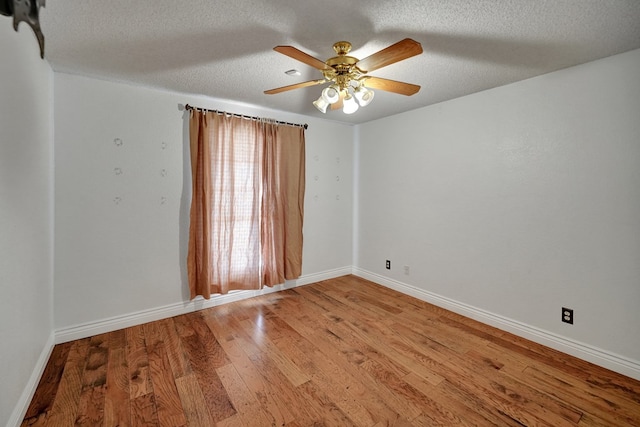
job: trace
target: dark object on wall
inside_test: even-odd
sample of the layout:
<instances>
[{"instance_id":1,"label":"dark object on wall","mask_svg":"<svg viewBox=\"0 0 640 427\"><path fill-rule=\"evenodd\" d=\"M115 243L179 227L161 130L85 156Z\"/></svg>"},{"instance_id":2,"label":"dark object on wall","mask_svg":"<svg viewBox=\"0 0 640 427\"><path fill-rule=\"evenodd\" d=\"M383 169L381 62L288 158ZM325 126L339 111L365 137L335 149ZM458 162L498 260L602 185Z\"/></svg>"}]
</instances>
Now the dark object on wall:
<instances>
[{"instance_id":1,"label":"dark object on wall","mask_svg":"<svg viewBox=\"0 0 640 427\"><path fill-rule=\"evenodd\" d=\"M41 58L44 58L44 36L41 30L39 19L39 8L45 6L45 0L0 0L0 14L7 16L13 16L13 26L15 31L18 31L18 24L23 21L27 23L33 30L38 40L40 50Z\"/></svg>"}]
</instances>

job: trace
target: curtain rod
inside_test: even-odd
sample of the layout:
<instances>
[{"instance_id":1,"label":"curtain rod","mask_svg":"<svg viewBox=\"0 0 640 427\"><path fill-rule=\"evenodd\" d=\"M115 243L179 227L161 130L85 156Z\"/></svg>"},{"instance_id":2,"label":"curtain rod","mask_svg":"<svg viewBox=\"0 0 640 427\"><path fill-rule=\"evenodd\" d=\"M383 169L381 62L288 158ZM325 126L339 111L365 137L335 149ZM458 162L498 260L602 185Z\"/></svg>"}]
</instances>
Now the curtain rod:
<instances>
[{"instance_id":1,"label":"curtain rod","mask_svg":"<svg viewBox=\"0 0 640 427\"><path fill-rule=\"evenodd\" d=\"M225 114L237 117L254 120L261 120L260 117L244 115L235 113L231 113L223 111L206 109L204 108L194 107L186 103L185 108L187 110L198 110L216 113L219 114ZM274 120L275 123L279 124L283 124L298 127L302 127L307 130L309 124L299 124L281 121Z\"/></svg>"}]
</instances>

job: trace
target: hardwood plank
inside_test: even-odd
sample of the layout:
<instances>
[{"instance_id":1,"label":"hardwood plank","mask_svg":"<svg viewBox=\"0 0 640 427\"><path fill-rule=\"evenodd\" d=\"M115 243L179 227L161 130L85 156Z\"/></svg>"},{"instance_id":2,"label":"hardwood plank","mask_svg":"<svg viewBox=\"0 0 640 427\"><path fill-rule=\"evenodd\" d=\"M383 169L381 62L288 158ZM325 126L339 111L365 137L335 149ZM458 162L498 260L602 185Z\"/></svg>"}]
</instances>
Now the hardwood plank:
<instances>
[{"instance_id":1,"label":"hardwood plank","mask_svg":"<svg viewBox=\"0 0 640 427\"><path fill-rule=\"evenodd\" d=\"M546 409L545 405L553 405L557 406L555 401L547 396L538 393L535 400L530 399L531 394L536 394L535 390L513 381L507 375L495 376L495 369L473 363L472 361L428 338L412 332L418 346L422 345L425 352L441 366L440 374L456 386L484 396L492 406L496 406L502 412L526 425L543 423L556 426L568 425L567 417L579 418L580 414L573 413L569 407L563 406L561 412L552 413ZM468 380L473 377L473 381Z\"/></svg>"},{"instance_id":2,"label":"hardwood plank","mask_svg":"<svg viewBox=\"0 0 640 427\"><path fill-rule=\"evenodd\" d=\"M410 373L403 379L409 384L418 390L424 395L429 397L429 403L426 409L426 413L434 420L436 424L449 425L487 425L491 423L476 411L472 410L458 399L454 399L441 393L439 387L430 383L414 373Z\"/></svg>"},{"instance_id":3,"label":"hardwood plank","mask_svg":"<svg viewBox=\"0 0 640 427\"><path fill-rule=\"evenodd\" d=\"M399 335L383 321L376 321L369 323L364 323L359 322L348 322L347 326L351 328L356 336L380 353L384 354L387 358L403 368L407 373L411 372L416 373L436 384L444 379L427 366L429 365L424 362L423 355L401 339L398 339ZM403 376L404 372L400 371L400 376Z\"/></svg>"},{"instance_id":4,"label":"hardwood plank","mask_svg":"<svg viewBox=\"0 0 640 427\"><path fill-rule=\"evenodd\" d=\"M640 404L640 382L629 382L627 377L594 365L591 366L590 374L586 382L600 390L608 390L612 392L612 394L625 396L623 397L634 402Z\"/></svg>"},{"instance_id":5,"label":"hardwood plank","mask_svg":"<svg viewBox=\"0 0 640 427\"><path fill-rule=\"evenodd\" d=\"M294 332L289 332L283 337L273 337L280 343L286 343L287 353L297 355L296 363L301 366L309 365L307 371L313 380L320 388L335 396L336 405L342 409L357 425L373 425L373 418L380 417L388 419L397 418L398 414L394 412L384 403L385 399L378 398L370 399L371 389L365 389L361 387L353 387L360 382L355 379L345 370L341 372L337 365L327 363L329 359L317 350L314 351L314 345L308 340ZM277 325L281 325L282 321L276 318L269 321ZM271 329L278 331L285 330L283 326ZM289 321L292 325L298 323L294 320ZM323 375L323 367L329 375ZM353 371L353 367L348 367L348 371ZM361 405L368 405L368 410ZM299 346L301 351L295 352ZM315 340L315 346L320 345ZM281 312L280 316L287 316ZM346 390L344 394L339 392Z\"/></svg>"},{"instance_id":6,"label":"hardwood plank","mask_svg":"<svg viewBox=\"0 0 640 427\"><path fill-rule=\"evenodd\" d=\"M451 316L443 316L443 322L466 331L471 335L475 335L483 338L490 343L501 350L508 350L520 356L570 373L585 380L589 377L589 372L594 368L588 362L580 360L576 358L568 358L559 351L539 345L523 338L514 335L491 327L461 316L456 319L451 319Z\"/></svg>"},{"instance_id":7,"label":"hardwood plank","mask_svg":"<svg viewBox=\"0 0 640 427\"><path fill-rule=\"evenodd\" d=\"M393 403L397 413L409 420L421 412L408 403L398 399L392 390L380 384L374 370L368 368L375 366L378 370L387 373L398 373L403 376L408 372L393 364L390 360L379 353L373 348L362 342L347 328L339 324L343 321L336 316L331 323L322 316L317 317L321 327L316 329L309 340L315 343L324 355L338 361L349 371L357 371L357 381L363 383L364 387L370 391L374 390L381 400ZM396 408L395 403L400 403Z\"/></svg>"},{"instance_id":8,"label":"hardwood plank","mask_svg":"<svg viewBox=\"0 0 640 427\"><path fill-rule=\"evenodd\" d=\"M249 427L253 425L254 424L247 424L243 423L238 413L233 416L228 418L217 423L216 422L216 427Z\"/></svg>"},{"instance_id":9,"label":"hardwood plank","mask_svg":"<svg viewBox=\"0 0 640 427\"><path fill-rule=\"evenodd\" d=\"M104 408L105 392L106 384L91 386L83 388L78 407L78 415L75 422L75 426L83 426L90 427L103 425L104 417Z\"/></svg>"},{"instance_id":10,"label":"hardwood plank","mask_svg":"<svg viewBox=\"0 0 640 427\"><path fill-rule=\"evenodd\" d=\"M165 348L164 343L161 339L160 330L157 323L152 323L154 322L143 325L144 332L146 337L146 346L149 363L149 370L157 411L157 417L160 426L174 427L186 425L186 420L184 412L177 389L174 378Z\"/></svg>"},{"instance_id":11,"label":"hardwood plank","mask_svg":"<svg viewBox=\"0 0 640 427\"><path fill-rule=\"evenodd\" d=\"M422 413L422 408L426 402L425 396L418 391L392 372L389 371L375 360L365 360L361 366L379 385L376 391L382 394L391 402L393 407L397 409L398 413L410 420L416 417Z\"/></svg>"},{"instance_id":12,"label":"hardwood plank","mask_svg":"<svg viewBox=\"0 0 640 427\"><path fill-rule=\"evenodd\" d=\"M326 393L311 380L296 387L296 389L299 394L299 404L306 402L308 411L312 414L313 423L307 425L347 426L355 426L352 420L341 410L332 397Z\"/></svg>"},{"instance_id":13,"label":"hardwood plank","mask_svg":"<svg viewBox=\"0 0 640 427\"><path fill-rule=\"evenodd\" d=\"M202 312L186 314L184 317L190 321L190 327L195 333L199 340L202 344L204 353L208 362L215 368L224 366L230 363L229 359L202 317Z\"/></svg>"},{"instance_id":14,"label":"hardwood plank","mask_svg":"<svg viewBox=\"0 0 640 427\"><path fill-rule=\"evenodd\" d=\"M254 364L249 357L249 353L257 352L249 350L252 345L249 338L244 336L244 331L231 316L222 318L211 315L204 318L218 339L236 369L238 374L264 411L271 417L270 425L286 425L294 420L294 416L286 404L276 397L276 393Z\"/></svg>"},{"instance_id":15,"label":"hardwood plank","mask_svg":"<svg viewBox=\"0 0 640 427\"><path fill-rule=\"evenodd\" d=\"M301 385L309 381L310 377L299 368L296 364L292 362L290 358L279 349L265 334L259 338L263 351L273 362L294 387ZM253 322L249 320L242 321L242 326L248 331L254 331L262 329Z\"/></svg>"},{"instance_id":16,"label":"hardwood plank","mask_svg":"<svg viewBox=\"0 0 640 427\"><path fill-rule=\"evenodd\" d=\"M272 418L260 404L255 396L247 386L233 364L229 364L217 369L217 373L221 380L239 417L245 425L259 425L266 426L274 424Z\"/></svg>"},{"instance_id":17,"label":"hardwood plank","mask_svg":"<svg viewBox=\"0 0 640 427\"><path fill-rule=\"evenodd\" d=\"M480 346L475 349L469 351L465 354L471 358L483 358L491 360L495 364L500 366L501 371L514 374L521 373L534 361L528 358L520 356L509 350L505 349L499 349L489 344L484 346Z\"/></svg>"},{"instance_id":18,"label":"hardwood plank","mask_svg":"<svg viewBox=\"0 0 640 427\"><path fill-rule=\"evenodd\" d=\"M622 396L616 397L592 388L589 383L584 383L570 377L554 371L547 367L548 373L535 366L530 366L523 373L531 384L560 400L567 401L584 412L615 425L640 425L640 405L636 406Z\"/></svg>"},{"instance_id":19,"label":"hardwood plank","mask_svg":"<svg viewBox=\"0 0 640 427\"><path fill-rule=\"evenodd\" d=\"M300 336L272 312L266 311L261 324L252 326L256 329L260 329L266 335L260 339L268 351L268 355L281 371L292 383L298 391L307 395L305 401L312 406L317 402L322 406L314 408L316 418L331 425L373 425L373 419L369 413L353 399L347 397L340 386L326 377L307 356L307 354L299 349L298 344L304 345L305 339ZM282 369L278 356L279 357L287 353L287 364L295 367L296 373L295 381L291 379L291 375L287 369ZM332 419L322 419L322 413L332 414ZM244 320L243 324L250 325L249 320ZM355 424L353 419L359 420ZM350 416L345 415L348 412Z\"/></svg>"},{"instance_id":20,"label":"hardwood plank","mask_svg":"<svg viewBox=\"0 0 640 427\"><path fill-rule=\"evenodd\" d=\"M245 328L246 321L252 317L262 317L265 311L261 308L257 310L252 307L253 316L246 316L247 311L243 311L244 316L236 318L235 314L229 315L234 320L228 324L233 329L233 337L248 359L260 378L257 383L245 382L249 388L257 390L261 394L257 394L258 399L267 403L273 401L279 413L285 417L285 424L289 425L292 421L305 425L313 425L316 417L305 401L300 401L300 394L263 347L265 338L261 330L256 330L250 335ZM256 378L248 378L252 380Z\"/></svg>"},{"instance_id":21,"label":"hardwood plank","mask_svg":"<svg viewBox=\"0 0 640 427\"><path fill-rule=\"evenodd\" d=\"M94 426L103 425L107 370L109 355L108 347L109 343L108 334L101 334L95 336L90 339L86 362L82 379L82 390L78 407L78 414L75 425L79 426Z\"/></svg>"},{"instance_id":22,"label":"hardwood plank","mask_svg":"<svg viewBox=\"0 0 640 427\"><path fill-rule=\"evenodd\" d=\"M36 418L46 418L47 414L51 409L56 395L67 359L72 343L59 344L54 347L29 406L25 416L26 419L34 419L28 422L33 424Z\"/></svg>"},{"instance_id":23,"label":"hardwood plank","mask_svg":"<svg viewBox=\"0 0 640 427\"><path fill-rule=\"evenodd\" d=\"M441 348L441 355L449 358L444 364L450 371L465 377L473 376L477 386L490 392L494 399L500 399L508 410L506 413L511 414L514 418L521 417L531 423L530 415L540 422L555 426L570 425L578 422L582 414L566 404L557 400L550 396L508 375L503 375L490 364L475 364L472 359L461 357L455 358L451 353L447 354L447 349Z\"/></svg>"},{"instance_id":24,"label":"hardwood plank","mask_svg":"<svg viewBox=\"0 0 640 427\"><path fill-rule=\"evenodd\" d=\"M125 348L127 344L126 329L120 329L108 333L109 344L109 348L112 349L121 348Z\"/></svg>"},{"instance_id":25,"label":"hardwood plank","mask_svg":"<svg viewBox=\"0 0 640 427\"><path fill-rule=\"evenodd\" d=\"M152 392L145 395L141 395L131 399L131 423L132 427L156 427L160 425L158 418L157 407L155 400L155 396Z\"/></svg>"},{"instance_id":26,"label":"hardwood plank","mask_svg":"<svg viewBox=\"0 0 640 427\"><path fill-rule=\"evenodd\" d=\"M508 414L503 412L498 408L490 404L490 400L469 390L468 388L460 388L446 380L437 385L437 389L438 398L447 400L458 408L458 402L469 409L472 413L487 420L487 423L478 422L478 425L492 425L503 426L522 427L523 424ZM462 414L469 414L463 409L459 409Z\"/></svg>"},{"instance_id":27,"label":"hardwood plank","mask_svg":"<svg viewBox=\"0 0 640 427\"><path fill-rule=\"evenodd\" d=\"M118 343L112 340L112 345L109 351L109 359L107 371L107 387L105 397L104 422L105 427L120 426L131 425L130 416L131 410L129 396L129 372L126 355L125 340L122 338L122 344Z\"/></svg>"},{"instance_id":28,"label":"hardwood plank","mask_svg":"<svg viewBox=\"0 0 640 427\"><path fill-rule=\"evenodd\" d=\"M250 387L265 385L264 390L268 393L269 399L274 401L281 413L291 420L286 422L287 426L290 422L296 422L302 425L312 425L316 421L316 417L306 401L302 400L299 392L283 372L280 365L269 354L263 345L267 339L259 329L250 335L245 328L247 317L242 320L238 317L233 324L235 334L234 339L245 353L254 368L261 377L260 383L256 385L246 384ZM262 316L262 309L254 315ZM265 397L258 394L258 398L262 399Z\"/></svg>"},{"instance_id":29,"label":"hardwood plank","mask_svg":"<svg viewBox=\"0 0 640 427\"><path fill-rule=\"evenodd\" d=\"M380 305L369 302L373 299L361 290L349 290L330 288L326 294L342 301L353 310L357 310L361 312L357 322L352 322L353 325L362 330L368 335L378 333L388 335L380 342L386 342L388 337L397 335L386 326L399 322L396 320L401 318L404 325L409 325L425 334L436 337L439 342L449 348L462 353L478 345L484 345L487 341L479 342L473 340L473 336L466 335L462 337L454 328L448 334L438 334L436 330L442 323L439 316L424 320L424 316L416 320L409 316L404 315L404 310L396 307L394 313L398 316L389 316L388 309L380 310L372 309Z\"/></svg>"},{"instance_id":30,"label":"hardwood plank","mask_svg":"<svg viewBox=\"0 0 640 427\"><path fill-rule=\"evenodd\" d=\"M372 392L371 388L364 386L360 380L362 378L351 364L341 364L317 350L309 340L304 339L288 343L291 353L296 359L295 360L306 358L309 362L304 364L308 366L308 373L313 381L326 393L333 395L337 406L345 412L356 425L374 425L377 421L396 419L399 415L390 408L382 397Z\"/></svg>"},{"instance_id":31,"label":"hardwood plank","mask_svg":"<svg viewBox=\"0 0 640 427\"><path fill-rule=\"evenodd\" d=\"M416 424L401 417L396 419L388 421L382 421L375 424L374 427L414 427L420 425L430 426L434 425L427 422L421 423L416 418Z\"/></svg>"},{"instance_id":32,"label":"hardwood plank","mask_svg":"<svg viewBox=\"0 0 640 427\"><path fill-rule=\"evenodd\" d=\"M86 363L83 375L83 388L94 387L100 387L106 384L106 377L109 351L108 348L109 343L108 334L101 334L93 337L90 340Z\"/></svg>"},{"instance_id":33,"label":"hardwood plank","mask_svg":"<svg viewBox=\"0 0 640 427\"><path fill-rule=\"evenodd\" d=\"M198 382L196 375L192 373L188 375L180 377L175 379L177 390L181 400L188 426L193 427L208 427L214 425L215 421L211 416L208 406Z\"/></svg>"},{"instance_id":34,"label":"hardwood plank","mask_svg":"<svg viewBox=\"0 0 640 427\"><path fill-rule=\"evenodd\" d=\"M300 401L300 392L296 388L292 387L287 379L269 357L264 353L255 353L248 356L262 377L269 386L270 393L273 399L277 401L279 406L287 408L293 417L294 421L303 425L314 425L318 420L306 401Z\"/></svg>"},{"instance_id":35,"label":"hardwood plank","mask_svg":"<svg viewBox=\"0 0 640 427\"><path fill-rule=\"evenodd\" d=\"M191 366L195 373L213 420L217 422L233 416L236 412L224 387L215 369L230 363L224 351L200 315L185 316L195 333L181 337L182 343Z\"/></svg>"},{"instance_id":36,"label":"hardwood plank","mask_svg":"<svg viewBox=\"0 0 640 427\"><path fill-rule=\"evenodd\" d=\"M291 361L308 375L308 377L318 389L327 395L331 395L333 401L338 408L344 412L355 425L362 426L371 426L378 420L359 400L348 392L351 382L344 381L350 378L343 373L336 375L336 367L328 365L322 361L324 359L309 341L298 335L293 333L282 336L271 334L276 345L281 348L284 353L288 354ZM283 321L277 317L270 321L279 326L272 330L287 330L281 325ZM382 401L377 401L376 412ZM330 375L326 373L325 368L330 369Z\"/></svg>"},{"instance_id":37,"label":"hardwood plank","mask_svg":"<svg viewBox=\"0 0 640 427\"><path fill-rule=\"evenodd\" d=\"M78 341L73 341L67 360L55 400L47 421L47 425L58 426L69 426L74 424L76 419L82 388L82 378L84 371L90 341L89 337Z\"/></svg>"},{"instance_id":38,"label":"hardwood plank","mask_svg":"<svg viewBox=\"0 0 640 427\"><path fill-rule=\"evenodd\" d=\"M495 364L487 358L482 358L477 362L473 359L467 359L465 363L470 369L479 370L483 376L492 379L503 387L517 390L523 399L532 402L536 402L543 407L546 415L540 414L543 419L559 425L560 421L555 421L556 417L560 417L563 421L569 421L573 423L578 423L583 414L581 410L572 405L566 403L543 391L540 391L537 387L533 387L525 381L522 381L523 376L506 374L501 371L496 374L497 369Z\"/></svg>"},{"instance_id":39,"label":"hardwood plank","mask_svg":"<svg viewBox=\"0 0 640 427\"><path fill-rule=\"evenodd\" d=\"M352 318L354 311L349 307L326 295L319 295L318 292L307 287L300 290L303 296L327 311L316 317L315 316L316 330L323 327L327 337L333 340L335 344L341 346L348 355L363 360L369 358L375 360L382 365L388 370L399 376L403 376L407 374L408 370L400 364L383 354L374 347L378 345L386 345L377 341L373 347L368 335L364 334L365 338L346 322L343 320ZM374 325L371 330L375 329Z\"/></svg>"},{"instance_id":40,"label":"hardwood plank","mask_svg":"<svg viewBox=\"0 0 640 427\"><path fill-rule=\"evenodd\" d=\"M129 383L130 399L133 400L141 396L145 396L153 392L153 388L149 372L149 363L145 341L144 329L141 324L126 329L126 341L127 345L126 350L127 360L129 372Z\"/></svg>"},{"instance_id":41,"label":"hardwood plank","mask_svg":"<svg viewBox=\"0 0 640 427\"><path fill-rule=\"evenodd\" d=\"M349 357L335 357L339 354L346 356L329 341L323 341L316 332L318 330L310 330L306 336L301 334L277 338L279 342L286 340L290 343L287 348L292 349L288 352L301 359L305 356L313 365L308 368L308 373L314 381L321 385L325 384L333 389L333 393L338 395L338 403L345 412L351 414L351 419L357 424L361 421L364 425L370 416L375 420L393 420L399 417L386 403L384 398L372 392L375 386L373 379L363 377L359 371L358 362ZM307 314L293 309L278 312L278 316L293 329L307 319ZM363 414L359 408L349 408L350 402L355 402L359 405L363 406L370 415ZM306 366L308 362L299 361L299 366ZM345 395L340 394L344 389ZM294 351L299 348L299 352Z\"/></svg>"},{"instance_id":42,"label":"hardwood plank","mask_svg":"<svg viewBox=\"0 0 640 427\"><path fill-rule=\"evenodd\" d=\"M176 379L191 374L192 370L184 350L179 336L177 332L175 323L173 319L165 319L158 321L159 326L160 326L163 339L173 374Z\"/></svg>"}]
</instances>

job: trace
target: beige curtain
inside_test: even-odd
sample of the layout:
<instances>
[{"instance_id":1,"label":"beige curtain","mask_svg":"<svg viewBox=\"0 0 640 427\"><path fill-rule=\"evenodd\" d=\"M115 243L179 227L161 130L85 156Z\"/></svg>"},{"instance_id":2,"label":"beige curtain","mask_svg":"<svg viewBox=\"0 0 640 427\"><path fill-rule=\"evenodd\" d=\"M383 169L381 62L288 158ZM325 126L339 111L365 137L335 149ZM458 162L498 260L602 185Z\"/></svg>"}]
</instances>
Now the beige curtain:
<instances>
[{"instance_id":1,"label":"beige curtain","mask_svg":"<svg viewBox=\"0 0 640 427\"><path fill-rule=\"evenodd\" d=\"M231 290L260 289L263 285L272 286L300 276L302 261L302 231L304 188L304 128L278 124L192 109L190 119L190 138L192 177L192 195L188 259L187 263L191 298L201 295L208 300L213 292L224 294Z\"/></svg>"},{"instance_id":2,"label":"beige curtain","mask_svg":"<svg viewBox=\"0 0 640 427\"><path fill-rule=\"evenodd\" d=\"M262 284L272 286L301 276L302 263L302 231L304 208L305 170L305 157L304 128L269 124L265 128L262 154L263 160L262 187L263 193L261 223L262 263Z\"/></svg>"}]
</instances>

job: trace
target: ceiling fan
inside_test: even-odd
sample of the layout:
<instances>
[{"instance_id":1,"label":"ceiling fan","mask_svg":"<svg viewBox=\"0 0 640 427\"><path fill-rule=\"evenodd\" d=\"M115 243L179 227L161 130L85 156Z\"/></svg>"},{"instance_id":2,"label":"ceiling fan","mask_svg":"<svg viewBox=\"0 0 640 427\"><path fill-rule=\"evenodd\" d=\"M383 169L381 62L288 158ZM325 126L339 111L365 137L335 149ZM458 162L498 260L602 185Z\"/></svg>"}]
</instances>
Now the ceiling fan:
<instances>
[{"instance_id":1,"label":"ceiling fan","mask_svg":"<svg viewBox=\"0 0 640 427\"><path fill-rule=\"evenodd\" d=\"M295 89L327 83L332 83L323 90L321 96L312 104L325 114L329 104L334 109L343 108L344 113L350 114L356 111L359 106L365 106L370 103L374 95L372 88L409 96L417 93L421 87L417 85L366 75L370 72L422 53L421 44L410 38L406 38L361 60L348 55L352 47L351 43L344 41L340 41L334 44L333 48L337 56L328 59L324 62L292 46L276 46L274 50L313 67L321 71L324 78L281 87L264 91L265 94L275 94Z\"/></svg>"}]
</instances>

